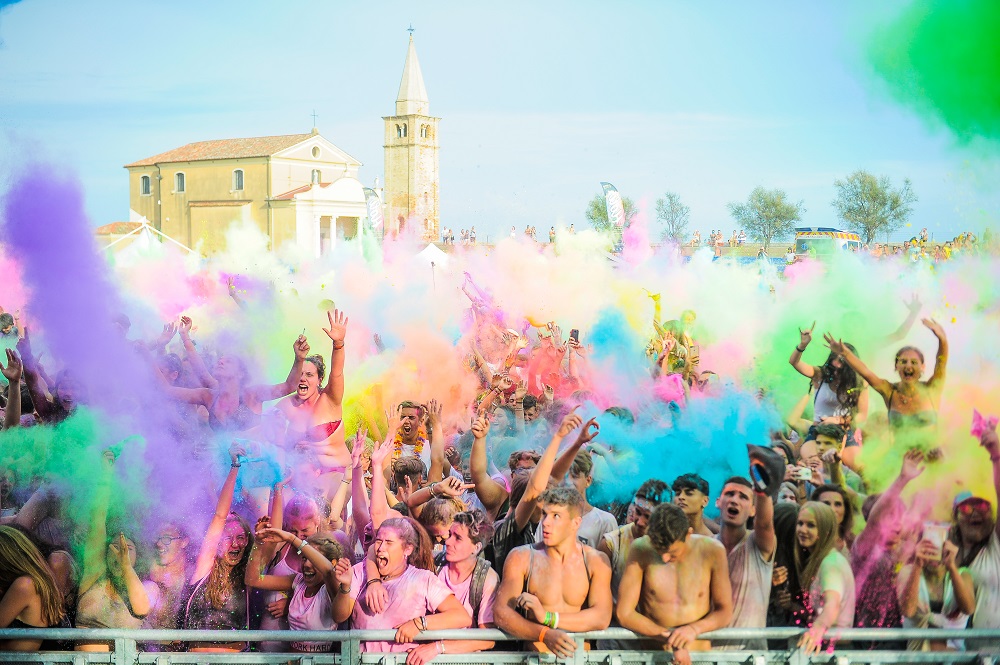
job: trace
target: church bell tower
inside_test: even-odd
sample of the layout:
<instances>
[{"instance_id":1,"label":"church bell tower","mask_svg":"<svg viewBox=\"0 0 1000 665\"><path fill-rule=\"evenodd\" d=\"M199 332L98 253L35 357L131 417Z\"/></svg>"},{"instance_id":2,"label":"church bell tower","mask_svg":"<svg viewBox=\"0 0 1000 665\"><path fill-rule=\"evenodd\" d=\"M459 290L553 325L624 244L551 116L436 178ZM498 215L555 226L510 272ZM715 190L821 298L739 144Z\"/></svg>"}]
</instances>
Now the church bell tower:
<instances>
[{"instance_id":1,"label":"church bell tower","mask_svg":"<svg viewBox=\"0 0 1000 665\"><path fill-rule=\"evenodd\" d=\"M432 241L439 239L439 167L438 118L429 115L429 102L416 52L411 28L407 55L395 107L395 115L384 117L385 129L384 149L385 159L385 201L387 208L385 223L388 231L393 234L408 230L419 229L419 233L425 240Z\"/></svg>"}]
</instances>

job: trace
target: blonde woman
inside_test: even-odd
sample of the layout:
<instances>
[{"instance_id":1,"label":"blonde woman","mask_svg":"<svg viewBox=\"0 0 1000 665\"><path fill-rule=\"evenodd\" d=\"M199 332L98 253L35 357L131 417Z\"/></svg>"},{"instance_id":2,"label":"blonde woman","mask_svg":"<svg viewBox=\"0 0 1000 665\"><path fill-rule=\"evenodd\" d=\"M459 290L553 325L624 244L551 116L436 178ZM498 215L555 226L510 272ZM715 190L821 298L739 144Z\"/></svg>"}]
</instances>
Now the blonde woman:
<instances>
[{"instance_id":1,"label":"blonde woman","mask_svg":"<svg viewBox=\"0 0 1000 665\"><path fill-rule=\"evenodd\" d=\"M65 617L62 596L57 587L53 575L41 553L22 532L7 526L0 526L0 624L0 628L48 628L62 625ZM50 647L40 640L30 639L10 639L0 641L0 651L37 651L44 647Z\"/></svg>"}]
</instances>

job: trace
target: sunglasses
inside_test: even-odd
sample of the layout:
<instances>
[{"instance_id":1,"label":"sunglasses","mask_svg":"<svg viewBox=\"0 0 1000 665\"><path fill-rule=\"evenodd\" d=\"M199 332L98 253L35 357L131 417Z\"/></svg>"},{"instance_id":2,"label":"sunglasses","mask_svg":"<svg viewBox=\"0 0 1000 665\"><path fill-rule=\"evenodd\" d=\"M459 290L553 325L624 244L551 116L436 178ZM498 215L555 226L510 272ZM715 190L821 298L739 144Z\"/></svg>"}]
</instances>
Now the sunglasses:
<instances>
[{"instance_id":1,"label":"sunglasses","mask_svg":"<svg viewBox=\"0 0 1000 665\"><path fill-rule=\"evenodd\" d=\"M960 504L956 509L961 515L968 516L972 515L974 513L989 513L991 510L991 506L990 502L984 499L975 498L967 500Z\"/></svg>"}]
</instances>

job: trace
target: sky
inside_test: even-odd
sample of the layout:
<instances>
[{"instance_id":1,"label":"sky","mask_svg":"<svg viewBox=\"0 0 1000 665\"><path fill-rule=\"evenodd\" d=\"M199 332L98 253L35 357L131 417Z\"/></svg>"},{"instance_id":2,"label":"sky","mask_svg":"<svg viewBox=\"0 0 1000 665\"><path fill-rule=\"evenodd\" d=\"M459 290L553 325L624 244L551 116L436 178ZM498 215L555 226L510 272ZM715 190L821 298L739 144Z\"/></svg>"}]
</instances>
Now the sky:
<instances>
[{"instance_id":1,"label":"sky","mask_svg":"<svg viewBox=\"0 0 1000 665\"><path fill-rule=\"evenodd\" d=\"M26 162L40 161L80 179L93 226L128 219L128 182L124 164L199 140L309 132L315 110L320 133L363 163L359 177L367 186L383 174L383 116L393 114L411 25L433 115L440 117L441 227L476 228L481 240L534 224L543 237L550 225L585 227L584 211L603 181L613 182L654 224L656 199L671 190L691 209L691 230L735 229L726 203L745 200L754 187L780 188L805 206L803 226L840 226L832 208L834 181L862 168L900 184L908 177L919 200L900 240L926 227L940 241L969 229L980 232L1000 217L1000 162L995 143L959 141L949 131L896 102L866 60L873 36L907 7L907 1L822 3L640 2L380 2L376 11L366 2L60 2L53 0L0 0L0 192Z\"/></svg>"}]
</instances>

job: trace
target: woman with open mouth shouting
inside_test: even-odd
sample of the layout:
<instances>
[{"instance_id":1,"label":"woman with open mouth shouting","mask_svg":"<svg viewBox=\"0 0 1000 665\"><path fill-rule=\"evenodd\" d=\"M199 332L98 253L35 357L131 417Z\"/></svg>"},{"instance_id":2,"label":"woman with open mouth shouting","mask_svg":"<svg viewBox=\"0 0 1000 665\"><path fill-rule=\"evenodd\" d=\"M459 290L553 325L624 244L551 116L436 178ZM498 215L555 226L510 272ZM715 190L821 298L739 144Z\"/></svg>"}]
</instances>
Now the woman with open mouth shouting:
<instances>
[{"instance_id":1,"label":"woman with open mouth shouting","mask_svg":"<svg viewBox=\"0 0 1000 665\"><path fill-rule=\"evenodd\" d=\"M895 357L895 368L900 381L892 382L878 376L869 368L840 340L827 333L824 338L832 353L838 354L881 395L886 405L890 426L898 442L900 436L907 436L907 444L920 444L923 437L931 437L936 431L937 413L944 384L948 354L948 343L943 327L933 319L923 319L922 323L934 334L938 341L938 349L932 375L926 382L920 380L925 371L925 362L923 353L915 347L907 346L899 350Z\"/></svg>"},{"instance_id":2,"label":"woman with open mouth shouting","mask_svg":"<svg viewBox=\"0 0 1000 665\"><path fill-rule=\"evenodd\" d=\"M341 588L350 590L338 595L333 601L333 618L338 622L351 618L352 628L361 630L396 629L395 642L361 642L362 652L392 652L409 651L408 665L417 665L423 650L417 652L415 640L420 632L471 627L472 623L470 614L445 583L435 575L429 537L415 520L408 518L390 518L381 523L369 552L376 565L378 576L366 579L365 560L351 567L345 558L337 563L337 579ZM377 612L365 601L365 590L372 585L383 586L387 601L381 612Z\"/></svg>"}]
</instances>

